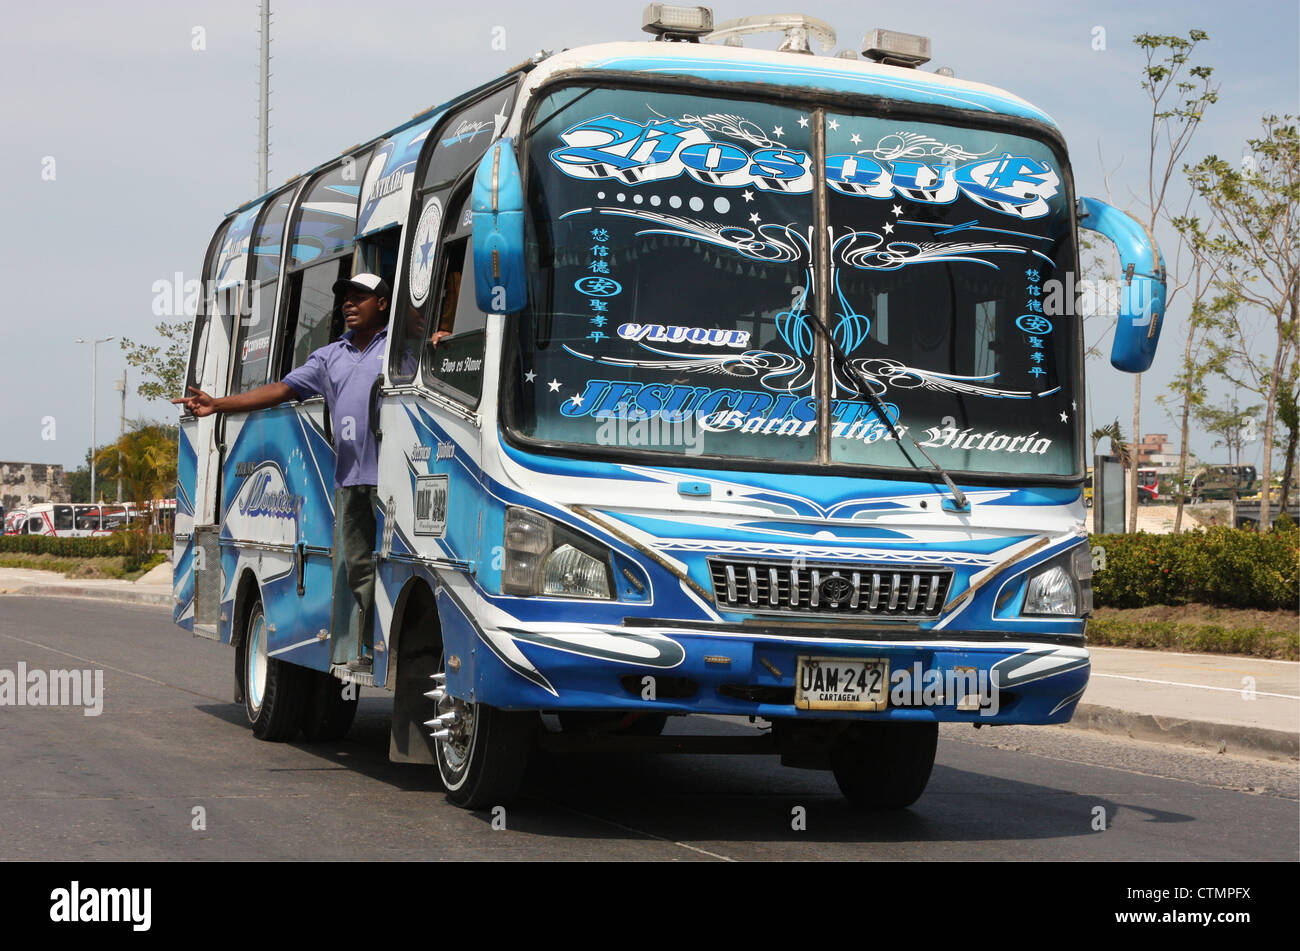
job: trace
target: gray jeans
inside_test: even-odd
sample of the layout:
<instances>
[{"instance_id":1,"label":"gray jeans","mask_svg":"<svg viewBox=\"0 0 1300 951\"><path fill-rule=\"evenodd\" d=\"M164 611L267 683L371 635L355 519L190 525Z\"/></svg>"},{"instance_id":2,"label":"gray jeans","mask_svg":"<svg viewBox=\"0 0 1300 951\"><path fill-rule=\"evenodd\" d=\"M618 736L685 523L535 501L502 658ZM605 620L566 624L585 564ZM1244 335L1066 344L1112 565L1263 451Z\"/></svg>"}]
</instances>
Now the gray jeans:
<instances>
[{"instance_id":1,"label":"gray jeans","mask_svg":"<svg viewBox=\"0 0 1300 951\"><path fill-rule=\"evenodd\" d=\"M337 487L335 494L335 524L333 540L333 565L334 579L331 630L331 661L335 664L345 664L354 657L370 655L373 650L374 596L374 554L376 535L378 495L375 485Z\"/></svg>"}]
</instances>

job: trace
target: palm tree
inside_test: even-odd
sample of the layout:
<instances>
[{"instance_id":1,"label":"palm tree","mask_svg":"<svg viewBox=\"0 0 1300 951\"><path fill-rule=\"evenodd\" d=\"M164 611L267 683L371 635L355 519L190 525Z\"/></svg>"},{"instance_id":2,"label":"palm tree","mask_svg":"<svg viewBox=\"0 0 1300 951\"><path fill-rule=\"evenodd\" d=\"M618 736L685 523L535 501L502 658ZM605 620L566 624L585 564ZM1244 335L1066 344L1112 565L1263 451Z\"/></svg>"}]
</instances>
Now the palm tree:
<instances>
[{"instance_id":1,"label":"palm tree","mask_svg":"<svg viewBox=\"0 0 1300 951\"><path fill-rule=\"evenodd\" d=\"M177 439L174 426L138 421L116 443L101 450L95 459L103 467L100 471L109 479L121 479L125 496L140 505L145 518L143 531L133 531L131 537L132 561L140 561L153 512L154 502L171 493L177 477Z\"/></svg>"},{"instance_id":2,"label":"palm tree","mask_svg":"<svg viewBox=\"0 0 1300 951\"><path fill-rule=\"evenodd\" d=\"M1091 434L1092 444L1092 455L1095 457L1099 440L1106 437L1110 440L1111 452L1119 457L1122 464L1126 469L1131 466L1130 448L1123 434L1118 419L1111 423L1093 430Z\"/></svg>"}]
</instances>

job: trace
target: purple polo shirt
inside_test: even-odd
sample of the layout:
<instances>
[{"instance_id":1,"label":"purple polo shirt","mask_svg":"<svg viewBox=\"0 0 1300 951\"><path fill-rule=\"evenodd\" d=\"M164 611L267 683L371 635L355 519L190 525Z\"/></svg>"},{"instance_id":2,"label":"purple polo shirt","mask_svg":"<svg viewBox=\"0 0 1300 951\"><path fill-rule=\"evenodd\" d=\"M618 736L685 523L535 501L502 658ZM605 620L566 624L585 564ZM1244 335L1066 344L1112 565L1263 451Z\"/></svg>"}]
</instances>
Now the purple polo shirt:
<instances>
[{"instance_id":1,"label":"purple polo shirt","mask_svg":"<svg viewBox=\"0 0 1300 951\"><path fill-rule=\"evenodd\" d=\"M382 373L383 352L387 333L386 329L377 333L363 352L352 345L353 331L347 331L338 341L315 350L303 365L289 372L281 381L293 389L300 399L323 395L330 411L336 457L335 486L377 485L377 444L369 428L370 394L376 378Z\"/></svg>"}]
</instances>

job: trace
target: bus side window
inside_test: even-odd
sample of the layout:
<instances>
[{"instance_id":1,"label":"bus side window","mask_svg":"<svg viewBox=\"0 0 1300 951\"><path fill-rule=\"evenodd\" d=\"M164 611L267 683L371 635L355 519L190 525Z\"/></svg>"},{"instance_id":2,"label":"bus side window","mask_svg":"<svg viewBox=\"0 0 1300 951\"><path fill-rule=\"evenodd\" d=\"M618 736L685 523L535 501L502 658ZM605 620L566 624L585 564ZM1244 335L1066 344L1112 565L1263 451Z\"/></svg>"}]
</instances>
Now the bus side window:
<instances>
[{"instance_id":1,"label":"bus side window","mask_svg":"<svg viewBox=\"0 0 1300 951\"><path fill-rule=\"evenodd\" d=\"M424 377L438 387L452 390L454 395L476 404L481 395L486 316L478 309L472 269L471 237L452 238L443 247L443 266L440 293L436 298L436 320L425 348Z\"/></svg>"},{"instance_id":2,"label":"bus side window","mask_svg":"<svg viewBox=\"0 0 1300 951\"><path fill-rule=\"evenodd\" d=\"M389 377L396 383L410 383L414 378L424 345L430 335L426 330L438 291L433 285L439 245L442 235L449 227L440 212L445 207L447 195L443 192L423 198L422 209L412 240L412 246L403 288L391 304L397 311L394 317L390 353Z\"/></svg>"},{"instance_id":3,"label":"bus side window","mask_svg":"<svg viewBox=\"0 0 1300 951\"><path fill-rule=\"evenodd\" d=\"M69 505L55 505L53 508L53 522L55 530L60 532L72 530L74 526L74 513L73 506Z\"/></svg>"},{"instance_id":4,"label":"bus side window","mask_svg":"<svg viewBox=\"0 0 1300 951\"><path fill-rule=\"evenodd\" d=\"M285 188L266 202L254 230L250 248L252 275L246 290L248 298L240 318L230 393L244 392L265 384L272 351L273 320L283 236L293 189Z\"/></svg>"},{"instance_id":5,"label":"bus side window","mask_svg":"<svg viewBox=\"0 0 1300 951\"><path fill-rule=\"evenodd\" d=\"M344 330L340 299L333 293L332 286L338 279L351 275L350 259L338 258L305 268L291 275L288 291L286 338L290 345L284 348L284 357L280 377L304 363L313 351L338 339Z\"/></svg>"},{"instance_id":6,"label":"bus side window","mask_svg":"<svg viewBox=\"0 0 1300 951\"><path fill-rule=\"evenodd\" d=\"M215 310L214 272L216 259L230 224L229 218L218 229L210 243L205 262L199 304L193 327L186 382L182 395L188 395L190 387L201 388L208 354L208 332L210 316Z\"/></svg>"},{"instance_id":7,"label":"bus side window","mask_svg":"<svg viewBox=\"0 0 1300 951\"><path fill-rule=\"evenodd\" d=\"M28 518L23 529L23 534L42 534L42 519L38 516Z\"/></svg>"},{"instance_id":8,"label":"bus side window","mask_svg":"<svg viewBox=\"0 0 1300 951\"><path fill-rule=\"evenodd\" d=\"M75 511L75 529L81 531L100 529L100 513L99 506L76 506ZM55 528L59 528L57 521Z\"/></svg>"}]
</instances>

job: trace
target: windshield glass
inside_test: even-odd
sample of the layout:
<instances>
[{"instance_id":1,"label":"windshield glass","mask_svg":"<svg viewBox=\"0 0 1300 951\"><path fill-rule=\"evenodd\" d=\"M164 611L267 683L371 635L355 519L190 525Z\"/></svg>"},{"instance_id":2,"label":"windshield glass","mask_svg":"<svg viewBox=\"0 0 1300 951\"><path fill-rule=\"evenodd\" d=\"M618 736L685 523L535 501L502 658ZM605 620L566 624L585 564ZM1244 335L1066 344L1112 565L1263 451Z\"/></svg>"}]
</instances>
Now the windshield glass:
<instances>
[{"instance_id":1,"label":"windshield glass","mask_svg":"<svg viewBox=\"0 0 1300 951\"><path fill-rule=\"evenodd\" d=\"M813 126L819 114L801 106L644 91L569 87L547 96L536 109L528 148L530 305L521 315L512 420L521 436L551 442L802 462L817 461L819 374L816 331L809 313L824 312L836 340L894 417L946 468L965 471L1068 475L1074 473L1073 318L1047 317L1040 307L1050 281L1071 269L1070 216L1059 164L1045 145L1013 135L862 117L825 115L832 300L816 306ZM909 468L920 456L908 443L900 451L861 391L862 381L831 379L830 463Z\"/></svg>"},{"instance_id":2,"label":"windshield glass","mask_svg":"<svg viewBox=\"0 0 1300 951\"><path fill-rule=\"evenodd\" d=\"M1067 190L1057 160L1046 145L1008 133L831 113L826 116L833 333L852 365L867 381L834 379L831 460L887 466L907 465L904 453L920 458L905 438L901 448L858 393L869 384L890 415L944 468L965 471L1068 475L1076 472L1075 317L1065 298L1072 295L1073 249Z\"/></svg>"}]
</instances>

